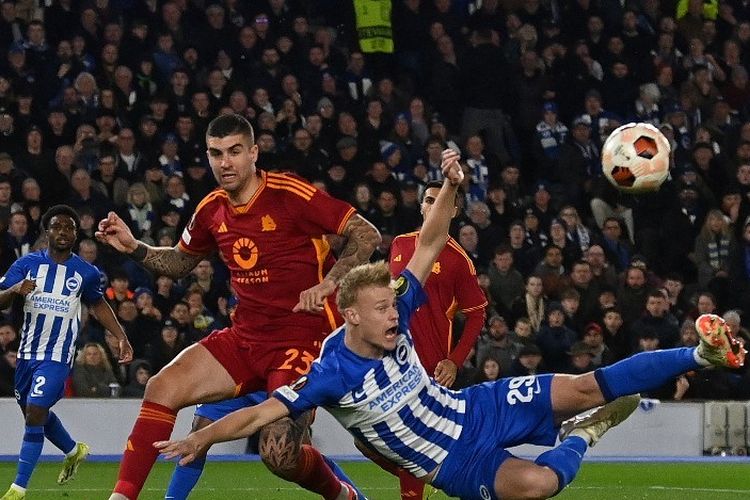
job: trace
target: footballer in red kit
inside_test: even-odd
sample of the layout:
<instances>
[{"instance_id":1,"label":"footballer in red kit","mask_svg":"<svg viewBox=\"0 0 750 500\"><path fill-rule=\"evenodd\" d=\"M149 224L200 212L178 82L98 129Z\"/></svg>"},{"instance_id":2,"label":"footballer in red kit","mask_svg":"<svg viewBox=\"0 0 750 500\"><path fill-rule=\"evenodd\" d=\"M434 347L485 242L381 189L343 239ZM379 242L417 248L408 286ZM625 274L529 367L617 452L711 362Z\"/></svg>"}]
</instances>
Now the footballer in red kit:
<instances>
[{"instance_id":1,"label":"footballer in red kit","mask_svg":"<svg viewBox=\"0 0 750 500\"><path fill-rule=\"evenodd\" d=\"M148 382L139 415L127 442L116 484L110 500L137 499L158 454L152 443L170 437L178 410L192 404L222 401L254 390L272 390L289 383L306 373L319 353L323 338L335 327L336 319L329 301L340 279L352 268L367 261L380 241L379 232L348 204L335 199L292 174L267 173L256 169L258 149L251 124L238 114L226 114L213 119L206 131L207 153L212 172L220 187L201 201L175 247L154 247L136 240L125 223L113 211L99 223L96 239L142 263L150 271L178 279L188 274L206 256L217 250L230 270L232 286L240 299L232 327L213 333L183 351ZM339 479L318 451L302 442L313 415L309 412L293 421L289 418L261 429L259 451L264 463L274 473L330 500L354 499L361 495L344 479ZM333 258L325 234L340 234L345 242L337 260Z\"/></svg>"},{"instance_id":2,"label":"footballer in red kit","mask_svg":"<svg viewBox=\"0 0 750 500\"><path fill-rule=\"evenodd\" d=\"M438 364L447 358L460 368L473 347L483 325L487 299L478 284L475 268L471 260L454 238L450 238L440 254L425 285L428 299L416 312L411 319L410 328L414 339L415 349L428 373L434 374ZM402 272L415 250L419 233L415 232L397 236L391 245L390 271L392 275L397 276ZM453 336L453 320L457 311L461 311L467 318L468 325L456 346Z\"/></svg>"},{"instance_id":3,"label":"footballer in red kit","mask_svg":"<svg viewBox=\"0 0 750 500\"><path fill-rule=\"evenodd\" d=\"M302 291L322 281L335 262L324 234L340 234L354 211L351 206L329 196L296 177L288 174L259 172L261 179L260 186L251 200L243 206L233 206L224 191L219 189L208 195L198 206L192 220L185 229L178 245L184 253L204 256L217 248L231 273L232 286L239 299L234 326L212 334L201 342L228 371L237 384L237 395L260 390L272 391L278 387L292 382L309 369L311 362L318 356L322 339L338 325L337 313L328 301L324 302L323 314L303 311L292 312Z\"/></svg>"}]
</instances>

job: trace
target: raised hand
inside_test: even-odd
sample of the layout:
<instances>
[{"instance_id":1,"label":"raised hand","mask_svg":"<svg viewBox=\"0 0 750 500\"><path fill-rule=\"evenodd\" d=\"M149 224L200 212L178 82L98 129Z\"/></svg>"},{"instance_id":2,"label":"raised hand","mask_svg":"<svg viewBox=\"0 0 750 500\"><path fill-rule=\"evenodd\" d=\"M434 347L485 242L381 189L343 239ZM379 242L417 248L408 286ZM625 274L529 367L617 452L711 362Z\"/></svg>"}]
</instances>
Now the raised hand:
<instances>
[{"instance_id":1,"label":"raised hand","mask_svg":"<svg viewBox=\"0 0 750 500\"><path fill-rule=\"evenodd\" d=\"M460 154L453 149L447 148L441 154L442 160L441 165L441 169L444 177L448 179L453 186L460 184L463 180L464 176L459 162L460 158Z\"/></svg>"},{"instance_id":2,"label":"raised hand","mask_svg":"<svg viewBox=\"0 0 750 500\"><path fill-rule=\"evenodd\" d=\"M113 212L109 212L108 217L100 221L98 225L98 230L95 234L98 241L111 246L120 252L125 253L131 253L137 248L137 241L128 227L122 219Z\"/></svg>"}]
</instances>

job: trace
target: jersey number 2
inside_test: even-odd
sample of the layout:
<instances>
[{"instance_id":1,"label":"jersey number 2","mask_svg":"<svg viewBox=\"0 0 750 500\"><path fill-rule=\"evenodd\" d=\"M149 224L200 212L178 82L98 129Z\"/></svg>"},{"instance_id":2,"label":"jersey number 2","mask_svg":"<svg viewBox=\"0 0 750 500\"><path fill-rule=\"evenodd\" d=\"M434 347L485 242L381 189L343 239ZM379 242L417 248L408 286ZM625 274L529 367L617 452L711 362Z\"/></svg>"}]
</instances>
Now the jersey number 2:
<instances>
[{"instance_id":1,"label":"jersey number 2","mask_svg":"<svg viewBox=\"0 0 750 500\"><path fill-rule=\"evenodd\" d=\"M284 353L287 357L283 364L279 368L279 370L293 370L301 375L307 374L310 370L311 364L315 359L313 355L306 351L301 351L298 349L289 349Z\"/></svg>"},{"instance_id":2,"label":"jersey number 2","mask_svg":"<svg viewBox=\"0 0 750 500\"><path fill-rule=\"evenodd\" d=\"M32 396L43 396L43 392L42 388L45 384L47 379L43 376L39 376L35 378L35 383L32 390Z\"/></svg>"}]
</instances>

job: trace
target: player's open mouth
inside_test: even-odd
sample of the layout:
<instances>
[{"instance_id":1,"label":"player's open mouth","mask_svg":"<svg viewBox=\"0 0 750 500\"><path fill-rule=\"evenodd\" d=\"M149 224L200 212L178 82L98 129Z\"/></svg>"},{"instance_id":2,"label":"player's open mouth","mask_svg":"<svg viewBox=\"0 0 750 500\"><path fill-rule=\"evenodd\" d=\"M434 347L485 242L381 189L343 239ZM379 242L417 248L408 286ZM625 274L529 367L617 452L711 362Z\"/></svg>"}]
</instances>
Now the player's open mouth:
<instances>
[{"instance_id":1,"label":"player's open mouth","mask_svg":"<svg viewBox=\"0 0 750 500\"><path fill-rule=\"evenodd\" d=\"M387 329L385 335L386 339L390 340L395 338L397 335L397 328L395 325L394 327Z\"/></svg>"},{"instance_id":2,"label":"player's open mouth","mask_svg":"<svg viewBox=\"0 0 750 500\"><path fill-rule=\"evenodd\" d=\"M221 175L222 180L229 181L229 180L233 180L236 176L236 174L232 173L226 173Z\"/></svg>"}]
</instances>

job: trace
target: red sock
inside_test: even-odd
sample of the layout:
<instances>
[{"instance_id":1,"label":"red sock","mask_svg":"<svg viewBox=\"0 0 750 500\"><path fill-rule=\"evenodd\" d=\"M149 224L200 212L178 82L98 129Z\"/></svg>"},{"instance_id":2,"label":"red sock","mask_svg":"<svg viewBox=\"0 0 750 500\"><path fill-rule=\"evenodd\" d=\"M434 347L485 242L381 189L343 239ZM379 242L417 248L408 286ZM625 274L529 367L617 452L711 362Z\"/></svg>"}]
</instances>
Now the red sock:
<instances>
[{"instance_id":1,"label":"red sock","mask_svg":"<svg viewBox=\"0 0 750 500\"><path fill-rule=\"evenodd\" d=\"M401 469L395 464L389 461L381 455L362 445L355 441L356 448L368 459L380 467L380 468L394 476L398 476Z\"/></svg>"},{"instance_id":2,"label":"red sock","mask_svg":"<svg viewBox=\"0 0 750 500\"><path fill-rule=\"evenodd\" d=\"M120 467L117 483L113 492L122 494L132 500L137 499L148 475L159 454L158 450L153 446L154 441L168 440L174 427L177 411L149 401L143 401L141 409L128 440Z\"/></svg>"},{"instance_id":3,"label":"red sock","mask_svg":"<svg viewBox=\"0 0 750 500\"><path fill-rule=\"evenodd\" d=\"M410 473L404 469L400 469L398 474L400 482L401 498L403 500L412 500L417 499L422 500L425 484Z\"/></svg>"},{"instance_id":4,"label":"red sock","mask_svg":"<svg viewBox=\"0 0 750 500\"><path fill-rule=\"evenodd\" d=\"M296 483L307 490L318 494L327 500L335 500L338 496L341 490L341 484L339 480L333 473L323 459L321 455L316 449L309 445L302 445L296 469L288 479Z\"/></svg>"}]
</instances>

